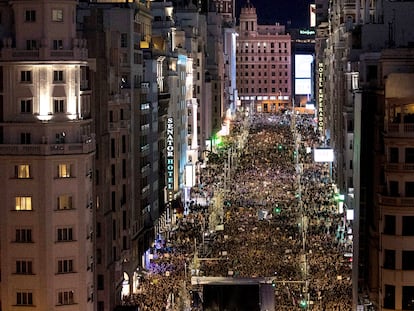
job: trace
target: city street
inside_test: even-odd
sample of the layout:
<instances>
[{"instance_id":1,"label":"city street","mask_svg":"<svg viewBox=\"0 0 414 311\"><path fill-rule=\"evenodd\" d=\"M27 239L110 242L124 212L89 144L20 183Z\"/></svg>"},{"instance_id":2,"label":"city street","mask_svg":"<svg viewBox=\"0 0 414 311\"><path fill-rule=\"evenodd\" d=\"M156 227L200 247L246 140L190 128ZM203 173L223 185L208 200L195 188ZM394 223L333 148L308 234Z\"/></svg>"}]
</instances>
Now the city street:
<instances>
[{"instance_id":1,"label":"city street","mask_svg":"<svg viewBox=\"0 0 414 311\"><path fill-rule=\"evenodd\" d=\"M220 150L222 164L206 165L201 174L201 183L192 193L194 200L187 203L189 213L178 218L177 226L169 234L170 240L154 252L151 271L142 286L146 299L135 297L142 305L148 304L147 299L164 301L167 310L245 310L228 303L224 308L207 300L217 296L207 294L206 287L256 284L264 288L257 296L257 303L263 307L257 310L352 310L351 273L350 258L344 254L352 252L352 242L346 235L348 226L339 210L334 187L330 181L328 163L314 163L311 150L320 144L312 116L286 114L274 115L251 115L249 121L238 122L233 130L234 136L227 138ZM274 296L269 298L269 288ZM158 294L164 290L164 296Z\"/></svg>"}]
</instances>

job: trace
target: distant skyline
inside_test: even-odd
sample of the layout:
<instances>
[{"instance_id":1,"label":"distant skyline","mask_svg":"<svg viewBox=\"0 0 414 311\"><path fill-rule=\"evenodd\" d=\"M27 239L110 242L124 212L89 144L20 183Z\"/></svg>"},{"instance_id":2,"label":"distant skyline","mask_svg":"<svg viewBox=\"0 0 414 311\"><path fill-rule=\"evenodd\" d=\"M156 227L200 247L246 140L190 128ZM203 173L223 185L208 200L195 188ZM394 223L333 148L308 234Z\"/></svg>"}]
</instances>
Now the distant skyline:
<instances>
[{"instance_id":1,"label":"distant skyline","mask_svg":"<svg viewBox=\"0 0 414 311\"><path fill-rule=\"evenodd\" d=\"M315 1L309 0L250 0L250 3L257 9L258 20L259 24L272 24L279 23L288 27L288 24L290 20L290 28L302 28L309 27L309 5ZM246 4L248 0L236 0L236 15L237 21L239 20L240 8Z\"/></svg>"}]
</instances>

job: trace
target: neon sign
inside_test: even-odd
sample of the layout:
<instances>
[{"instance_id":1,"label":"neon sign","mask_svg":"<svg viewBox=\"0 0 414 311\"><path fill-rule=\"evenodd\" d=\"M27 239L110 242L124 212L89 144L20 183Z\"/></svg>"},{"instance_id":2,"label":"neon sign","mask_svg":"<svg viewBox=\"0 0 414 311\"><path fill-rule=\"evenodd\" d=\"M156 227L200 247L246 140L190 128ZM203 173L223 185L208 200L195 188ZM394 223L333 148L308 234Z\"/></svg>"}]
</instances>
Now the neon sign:
<instances>
[{"instance_id":1,"label":"neon sign","mask_svg":"<svg viewBox=\"0 0 414 311\"><path fill-rule=\"evenodd\" d=\"M324 134L324 89L323 91L324 84L324 80L323 82L324 76L324 67L323 63L318 63L318 121L317 126L320 133L320 134Z\"/></svg>"},{"instance_id":2,"label":"neon sign","mask_svg":"<svg viewBox=\"0 0 414 311\"><path fill-rule=\"evenodd\" d=\"M174 190L174 122L172 117L167 118L166 139L166 148L167 154L166 159L167 163L166 167L167 175L167 191L168 201L169 201L173 200Z\"/></svg>"}]
</instances>

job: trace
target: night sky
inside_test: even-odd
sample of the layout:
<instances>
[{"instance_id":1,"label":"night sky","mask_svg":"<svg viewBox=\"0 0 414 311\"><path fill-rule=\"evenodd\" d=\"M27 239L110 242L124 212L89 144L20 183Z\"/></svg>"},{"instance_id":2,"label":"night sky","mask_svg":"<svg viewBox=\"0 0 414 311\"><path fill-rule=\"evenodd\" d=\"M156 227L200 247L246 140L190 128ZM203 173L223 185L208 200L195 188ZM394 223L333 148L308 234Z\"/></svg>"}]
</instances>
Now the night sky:
<instances>
[{"instance_id":1,"label":"night sky","mask_svg":"<svg viewBox=\"0 0 414 311\"><path fill-rule=\"evenodd\" d=\"M315 2L311 0L250 0L250 3L257 9L258 20L259 24L273 24L277 22L287 26L289 21L291 22L291 28L304 28L309 26L309 4ZM248 0L236 0L236 17L239 18L240 7L245 5Z\"/></svg>"}]
</instances>

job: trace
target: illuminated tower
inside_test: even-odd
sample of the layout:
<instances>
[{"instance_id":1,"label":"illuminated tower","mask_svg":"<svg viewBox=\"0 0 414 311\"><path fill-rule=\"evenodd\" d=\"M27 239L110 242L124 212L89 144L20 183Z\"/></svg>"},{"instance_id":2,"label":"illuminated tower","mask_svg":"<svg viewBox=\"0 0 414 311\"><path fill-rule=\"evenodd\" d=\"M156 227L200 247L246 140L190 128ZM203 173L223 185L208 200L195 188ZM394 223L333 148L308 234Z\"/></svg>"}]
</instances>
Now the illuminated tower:
<instances>
[{"instance_id":1,"label":"illuminated tower","mask_svg":"<svg viewBox=\"0 0 414 311\"><path fill-rule=\"evenodd\" d=\"M0 1L0 14L2 18L2 39L0 77L0 180L2 187L0 194L0 267L1 273L0 292L1 310L21 310L22 306L35 310L55 310L57 306L66 305L64 310L93 310L93 206L92 185L93 160L95 148L94 136L91 132L90 102L86 42L76 37L76 6L78 1L73 0L37 1Z\"/></svg>"}]
</instances>

